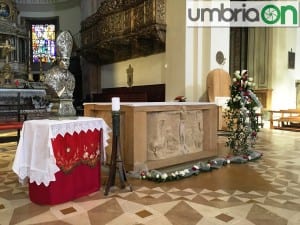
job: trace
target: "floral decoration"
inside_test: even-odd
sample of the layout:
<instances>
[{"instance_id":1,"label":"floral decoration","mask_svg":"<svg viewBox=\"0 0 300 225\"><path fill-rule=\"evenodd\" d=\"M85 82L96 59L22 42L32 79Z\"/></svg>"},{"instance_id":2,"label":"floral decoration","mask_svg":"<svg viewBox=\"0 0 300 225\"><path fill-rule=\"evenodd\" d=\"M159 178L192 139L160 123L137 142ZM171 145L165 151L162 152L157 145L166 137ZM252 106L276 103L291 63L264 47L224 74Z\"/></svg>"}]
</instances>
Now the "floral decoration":
<instances>
[{"instance_id":1,"label":"floral decoration","mask_svg":"<svg viewBox=\"0 0 300 225\"><path fill-rule=\"evenodd\" d=\"M240 164L256 160L262 157L262 153L252 150L251 150L245 155L239 156L235 156L221 157L209 160L205 162L201 162L195 163L192 167L188 168L184 168L180 170L176 170L171 172L162 172L158 170L142 171L140 173L140 178L144 180L148 180L158 182L164 182L177 180L189 177L195 175L197 175L203 172L208 172L213 170L214 169L218 169L229 164L233 163Z\"/></svg>"},{"instance_id":2,"label":"floral decoration","mask_svg":"<svg viewBox=\"0 0 300 225\"><path fill-rule=\"evenodd\" d=\"M260 102L254 93L252 89L255 85L252 77L249 77L247 70L243 70L241 74L240 71L236 71L230 87L231 96L227 103L228 108L225 114L225 118L227 122L227 127L230 134L226 143L228 147L229 146L235 156L236 155L247 154L251 147L253 147L255 143L259 129L256 114L257 109L261 107L261 103Z\"/></svg>"},{"instance_id":3,"label":"floral decoration","mask_svg":"<svg viewBox=\"0 0 300 225\"><path fill-rule=\"evenodd\" d=\"M87 165L90 167L95 167L99 161L101 153L100 149L99 138L100 134L100 130L95 129L93 131L89 129L88 131L75 132L71 135L68 131L67 133L63 135L59 134L55 137L51 139L51 143L53 148L53 153L55 157L57 166L65 173L69 173L73 171L73 169L79 165Z\"/></svg>"},{"instance_id":4,"label":"floral decoration","mask_svg":"<svg viewBox=\"0 0 300 225\"><path fill-rule=\"evenodd\" d=\"M186 97L184 96L177 96L177 98L176 96L174 100L180 102L186 102Z\"/></svg>"}]
</instances>

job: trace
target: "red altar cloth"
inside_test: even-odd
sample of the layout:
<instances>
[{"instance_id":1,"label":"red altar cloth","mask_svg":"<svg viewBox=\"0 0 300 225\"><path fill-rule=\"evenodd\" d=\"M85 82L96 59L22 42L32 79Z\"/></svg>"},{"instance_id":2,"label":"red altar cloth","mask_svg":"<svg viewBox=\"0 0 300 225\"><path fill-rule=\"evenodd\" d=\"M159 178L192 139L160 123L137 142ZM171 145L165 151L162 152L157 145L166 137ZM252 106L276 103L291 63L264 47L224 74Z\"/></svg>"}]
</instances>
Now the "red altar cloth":
<instances>
[{"instance_id":1,"label":"red altar cloth","mask_svg":"<svg viewBox=\"0 0 300 225\"><path fill-rule=\"evenodd\" d=\"M50 205L57 204L73 200L80 197L90 194L99 190L101 186L100 168L100 164L99 160L95 167L91 168L90 166L82 164L74 168L69 174L65 174L64 172L60 171L55 174L56 180L55 182L51 182L47 187L43 184L37 185L36 182L29 183L29 196L31 201L38 204L48 204Z\"/></svg>"},{"instance_id":2,"label":"red altar cloth","mask_svg":"<svg viewBox=\"0 0 300 225\"><path fill-rule=\"evenodd\" d=\"M100 160L100 146L102 146L102 129L93 131L89 130L85 132L80 130L79 135L76 131L72 135L68 133L64 135L59 134L54 138L51 139L52 146L57 165L61 170L55 174L56 182L50 182L49 186L45 186L42 182L39 186L36 182L29 183L29 196L32 202L39 204L57 204L65 202L87 195L100 189L101 185L101 175L100 171L101 167Z\"/></svg>"},{"instance_id":3,"label":"red altar cloth","mask_svg":"<svg viewBox=\"0 0 300 225\"><path fill-rule=\"evenodd\" d=\"M99 190L101 182L101 160L105 154L105 147L108 146L109 133L111 130L102 118L84 117L78 117L73 119L57 120L46 119L44 120L28 120L23 123L21 134L12 168L19 178L22 183L29 181L29 196L32 201L39 204L56 204L66 202Z\"/></svg>"}]
</instances>

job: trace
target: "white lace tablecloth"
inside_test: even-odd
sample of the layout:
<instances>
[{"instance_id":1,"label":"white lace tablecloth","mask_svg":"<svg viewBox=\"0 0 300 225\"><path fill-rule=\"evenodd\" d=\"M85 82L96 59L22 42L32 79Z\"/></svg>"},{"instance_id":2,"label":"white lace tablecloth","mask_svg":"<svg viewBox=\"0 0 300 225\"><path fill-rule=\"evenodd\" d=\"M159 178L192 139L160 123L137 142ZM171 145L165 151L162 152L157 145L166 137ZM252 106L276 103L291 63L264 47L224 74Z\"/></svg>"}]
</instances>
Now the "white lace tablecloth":
<instances>
[{"instance_id":1,"label":"white lace tablecloth","mask_svg":"<svg viewBox=\"0 0 300 225\"><path fill-rule=\"evenodd\" d=\"M19 176L20 180L24 180L28 177L30 182L36 182L38 185L42 183L47 187L51 181L55 181L55 173L59 171L59 169L56 163L51 142L51 138L55 138L59 134L64 135L67 133L72 134L75 132L85 131L97 129L103 129L103 151L108 144L110 128L102 118L83 117L79 117L71 120L51 120L47 119L43 120L29 120L24 122L13 165L13 171Z\"/></svg>"}]
</instances>

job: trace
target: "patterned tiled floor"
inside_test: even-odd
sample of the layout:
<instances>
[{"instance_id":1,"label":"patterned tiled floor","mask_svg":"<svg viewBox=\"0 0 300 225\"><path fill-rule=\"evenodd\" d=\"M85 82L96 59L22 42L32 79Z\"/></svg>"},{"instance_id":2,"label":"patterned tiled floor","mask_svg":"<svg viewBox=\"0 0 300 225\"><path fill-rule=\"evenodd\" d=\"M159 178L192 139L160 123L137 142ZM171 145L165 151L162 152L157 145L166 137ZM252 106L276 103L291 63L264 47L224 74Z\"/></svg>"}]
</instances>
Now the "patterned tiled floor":
<instances>
[{"instance_id":1,"label":"patterned tiled floor","mask_svg":"<svg viewBox=\"0 0 300 225\"><path fill-rule=\"evenodd\" d=\"M0 225L12 224L27 224L64 225L69 224L100 225L104 224L115 225L157 225L222 225L227 224L250 225L300 225L300 133L265 129L260 132L256 148L264 154L262 159L245 164L231 164L220 169L189 178L173 182L157 183L129 178L129 182L133 188L133 192L113 188L108 196L104 196L103 190L73 201L53 206L42 206L32 203L28 197L28 188L19 184L16 175L10 170L16 146L12 144L0 145ZM225 152L224 145L225 137L218 137L220 152ZM108 175L103 171L102 177L103 187Z\"/></svg>"}]
</instances>

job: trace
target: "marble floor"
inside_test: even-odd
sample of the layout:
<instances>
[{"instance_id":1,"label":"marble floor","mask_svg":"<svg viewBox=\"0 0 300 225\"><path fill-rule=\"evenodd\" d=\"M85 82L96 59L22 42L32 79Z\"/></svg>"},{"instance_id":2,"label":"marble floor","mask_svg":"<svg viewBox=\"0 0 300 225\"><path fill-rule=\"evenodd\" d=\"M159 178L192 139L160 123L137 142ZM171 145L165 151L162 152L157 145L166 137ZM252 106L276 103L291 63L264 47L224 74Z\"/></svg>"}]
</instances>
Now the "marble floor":
<instances>
[{"instance_id":1,"label":"marble floor","mask_svg":"<svg viewBox=\"0 0 300 225\"><path fill-rule=\"evenodd\" d=\"M22 225L37 224L52 225L65 225L69 224L84 225L143 225L222 225L226 224L251 225L300 225L300 135L296 132L273 130L264 127L259 134L256 150L263 152L263 157L259 160L243 164L231 164L213 171L177 181L162 183L157 183L128 177L133 189L132 193L126 189L112 188L108 196L104 196L103 191L107 178L107 173L102 171L102 190L87 196L63 204L51 206L33 204L28 197L28 187L20 185L16 176L11 170L12 163L16 147L16 143L10 143L0 146L0 225ZM220 152L226 152L224 145L227 138L220 136L218 142Z\"/></svg>"}]
</instances>

